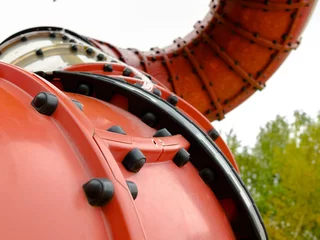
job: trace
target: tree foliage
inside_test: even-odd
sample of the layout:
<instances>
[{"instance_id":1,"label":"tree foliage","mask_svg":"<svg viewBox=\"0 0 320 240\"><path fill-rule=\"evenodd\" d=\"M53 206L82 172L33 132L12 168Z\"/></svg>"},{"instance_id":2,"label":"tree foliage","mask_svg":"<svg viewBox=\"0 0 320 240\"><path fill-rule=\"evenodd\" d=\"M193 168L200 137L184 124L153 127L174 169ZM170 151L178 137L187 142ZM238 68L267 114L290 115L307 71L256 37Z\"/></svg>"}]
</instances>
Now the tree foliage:
<instances>
[{"instance_id":1,"label":"tree foliage","mask_svg":"<svg viewBox=\"0 0 320 240\"><path fill-rule=\"evenodd\" d=\"M270 239L320 239L320 123L320 112L315 120L303 112L298 111L294 113L294 120L291 124L283 117L277 116L275 120L267 123L265 127L261 128L256 140L256 144L251 148L242 146L240 142L232 131L227 136L227 141L237 160L241 173L243 179L257 204L267 229Z\"/></svg>"}]
</instances>

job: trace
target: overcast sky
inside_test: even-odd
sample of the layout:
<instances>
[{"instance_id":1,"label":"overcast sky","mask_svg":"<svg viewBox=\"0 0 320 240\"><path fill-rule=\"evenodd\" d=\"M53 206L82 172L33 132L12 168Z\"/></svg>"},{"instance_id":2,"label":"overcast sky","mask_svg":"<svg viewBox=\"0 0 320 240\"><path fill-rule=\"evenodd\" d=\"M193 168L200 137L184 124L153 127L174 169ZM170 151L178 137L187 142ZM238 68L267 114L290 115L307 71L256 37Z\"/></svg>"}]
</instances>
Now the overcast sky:
<instances>
[{"instance_id":1,"label":"overcast sky","mask_svg":"<svg viewBox=\"0 0 320 240\"><path fill-rule=\"evenodd\" d=\"M55 0L11 0L5 2L5 8L1 11L0 22L2 27L0 33L0 42L15 32L31 27L49 25L67 28L81 34L107 41L121 47L134 47L145 50L155 46L163 47L172 43L173 39L179 36L183 37L191 31L195 22L202 19L208 10L209 0L114 0ZM225 119L220 122L214 122L213 125L222 132L226 132L233 128L242 142L248 145L253 144L260 127L279 114L290 117L295 110L303 110L310 114L315 115L320 109L320 79L319 75L320 63L320 4L316 9L302 37L302 43L298 49L292 53L282 66L267 83L267 87L262 92L258 92L243 104L227 115Z\"/></svg>"}]
</instances>

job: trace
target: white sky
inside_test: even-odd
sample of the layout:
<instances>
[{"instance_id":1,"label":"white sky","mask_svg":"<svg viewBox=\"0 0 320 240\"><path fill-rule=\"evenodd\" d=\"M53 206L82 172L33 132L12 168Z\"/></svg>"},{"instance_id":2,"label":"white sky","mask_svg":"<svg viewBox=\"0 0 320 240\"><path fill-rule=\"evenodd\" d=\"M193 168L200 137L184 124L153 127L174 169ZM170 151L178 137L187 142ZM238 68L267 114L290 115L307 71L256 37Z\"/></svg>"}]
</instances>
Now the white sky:
<instances>
[{"instance_id":1,"label":"white sky","mask_svg":"<svg viewBox=\"0 0 320 240\"><path fill-rule=\"evenodd\" d=\"M144 50L157 46L162 47L172 43L173 39L179 36L183 37L191 31L195 22L202 19L208 10L209 0L114 0L56 0L56 3L51 0L4 0L5 6L0 15L0 22L2 27L0 33L0 42L15 32L31 27L49 25L67 28L78 33L107 41L121 47L134 47ZM229 114L220 122L212 123L219 131L226 132L233 128L241 141L247 145L253 144L260 127L279 114L291 117L295 109L303 110L310 114L315 115L320 109L320 78L319 74L320 64L320 6L319 3L303 35L302 43L298 49L292 53L282 66L267 83L267 87L262 92L258 92Z\"/></svg>"}]
</instances>

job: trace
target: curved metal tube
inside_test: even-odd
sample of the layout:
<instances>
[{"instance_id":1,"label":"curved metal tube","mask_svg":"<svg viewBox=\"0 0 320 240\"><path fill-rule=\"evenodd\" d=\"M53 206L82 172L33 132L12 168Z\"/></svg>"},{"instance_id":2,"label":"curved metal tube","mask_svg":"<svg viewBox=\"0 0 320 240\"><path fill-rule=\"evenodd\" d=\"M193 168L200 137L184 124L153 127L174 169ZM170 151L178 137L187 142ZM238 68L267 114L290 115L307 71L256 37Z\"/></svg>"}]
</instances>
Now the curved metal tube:
<instances>
[{"instance_id":1,"label":"curved metal tube","mask_svg":"<svg viewBox=\"0 0 320 240\"><path fill-rule=\"evenodd\" d=\"M130 65L148 73L160 81L169 89L186 100L194 106L211 120L223 119L226 113L238 106L256 91L264 88L266 82L280 66L292 50L297 48L300 43L300 36L309 19L316 2L315 0L286 1L258 0L223 0L211 2L209 11L203 20L196 23L193 31L184 38L177 38L173 44L164 48L154 48L144 53L135 49L122 49L94 39L90 39L97 47Z\"/></svg>"}]
</instances>

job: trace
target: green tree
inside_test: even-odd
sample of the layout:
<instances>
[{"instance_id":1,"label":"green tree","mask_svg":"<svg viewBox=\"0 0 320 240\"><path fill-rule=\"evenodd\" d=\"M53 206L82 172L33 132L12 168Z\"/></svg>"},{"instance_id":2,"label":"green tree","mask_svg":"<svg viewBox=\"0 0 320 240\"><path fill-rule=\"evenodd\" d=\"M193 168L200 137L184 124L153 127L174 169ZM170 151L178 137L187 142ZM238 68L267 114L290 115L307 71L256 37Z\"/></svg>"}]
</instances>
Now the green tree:
<instances>
[{"instance_id":1,"label":"green tree","mask_svg":"<svg viewBox=\"0 0 320 240\"><path fill-rule=\"evenodd\" d=\"M232 131L227 134L227 141L237 160L241 173L242 177L258 206L264 220L270 239L320 239L320 112L314 120L305 113L298 111L294 113L294 120L291 124L285 117L277 116L275 120L267 123L266 126L260 129L255 146L251 148L243 146Z\"/></svg>"}]
</instances>

